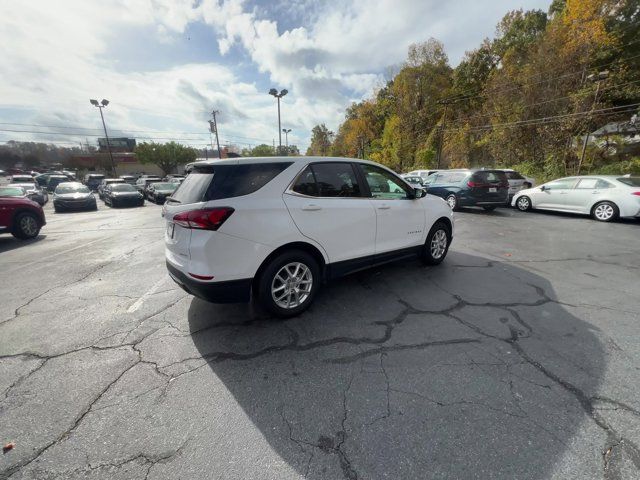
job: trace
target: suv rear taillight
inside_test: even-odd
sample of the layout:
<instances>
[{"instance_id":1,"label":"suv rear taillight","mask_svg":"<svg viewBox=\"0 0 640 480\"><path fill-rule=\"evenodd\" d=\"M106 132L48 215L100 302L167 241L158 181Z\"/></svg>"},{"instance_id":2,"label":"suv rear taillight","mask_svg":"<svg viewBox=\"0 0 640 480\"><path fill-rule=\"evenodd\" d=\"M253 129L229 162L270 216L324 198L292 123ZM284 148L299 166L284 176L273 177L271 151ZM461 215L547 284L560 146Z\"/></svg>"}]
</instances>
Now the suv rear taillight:
<instances>
[{"instance_id":1,"label":"suv rear taillight","mask_svg":"<svg viewBox=\"0 0 640 480\"><path fill-rule=\"evenodd\" d=\"M640 196L640 191L635 191L637 192L632 192L632 195L636 196Z\"/></svg>"},{"instance_id":2,"label":"suv rear taillight","mask_svg":"<svg viewBox=\"0 0 640 480\"><path fill-rule=\"evenodd\" d=\"M196 229L211 230L216 231L231 215L234 211L234 209L230 207L218 207L214 208L208 208L204 209L187 211L174 215L172 222L185 228Z\"/></svg>"},{"instance_id":3,"label":"suv rear taillight","mask_svg":"<svg viewBox=\"0 0 640 480\"><path fill-rule=\"evenodd\" d=\"M473 188L477 186L479 185L477 184L476 183L472 181L468 181L467 184L468 187Z\"/></svg>"}]
</instances>

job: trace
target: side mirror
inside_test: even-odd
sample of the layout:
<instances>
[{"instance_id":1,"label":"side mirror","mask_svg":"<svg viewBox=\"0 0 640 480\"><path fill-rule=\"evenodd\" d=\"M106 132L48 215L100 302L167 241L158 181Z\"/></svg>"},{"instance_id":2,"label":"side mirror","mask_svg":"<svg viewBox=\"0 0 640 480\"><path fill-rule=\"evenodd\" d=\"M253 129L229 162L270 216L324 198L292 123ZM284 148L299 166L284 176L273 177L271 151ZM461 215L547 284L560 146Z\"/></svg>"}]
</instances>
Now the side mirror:
<instances>
[{"instance_id":1,"label":"side mirror","mask_svg":"<svg viewBox=\"0 0 640 480\"><path fill-rule=\"evenodd\" d=\"M426 189L422 187L415 187L414 190L414 194L413 198L415 199L419 199L425 197L426 195Z\"/></svg>"},{"instance_id":2,"label":"side mirror","mask_svg":"<svg viewBox=\"0 0 640 480\"><path fill-rule=\"evenodd\" d=\"M544 185L543 184L540 188L541 191L544 191L550 189Z\"/></svg>"}]
</instances>

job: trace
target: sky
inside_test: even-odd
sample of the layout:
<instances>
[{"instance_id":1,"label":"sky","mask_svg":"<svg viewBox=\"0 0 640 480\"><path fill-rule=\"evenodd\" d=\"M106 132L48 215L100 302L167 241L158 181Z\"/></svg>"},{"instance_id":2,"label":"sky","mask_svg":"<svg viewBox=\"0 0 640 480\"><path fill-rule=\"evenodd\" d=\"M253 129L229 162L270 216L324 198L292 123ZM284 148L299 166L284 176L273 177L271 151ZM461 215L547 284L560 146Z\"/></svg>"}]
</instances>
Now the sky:
<instances>
[{"instance_id":1,"label":"sky","mask_svg":"<svg viewBox=\"0 0 640 480\"><path fill-rule=\"evenodd\" d=\"M98 110L89 103L90 98L110 100L104 112L110 136L133 136L139 141L176 141L202 148L211 142L207 122L213 109L218 110L218 127L221 143L245 147L279 142L276 99L267 93L271 87L289 90L281 102L282 128L290 128L289 143L298 145L303 153L309 143L311 127L322 122L335 131L343 119L346 106L369 97L405 59L409 45L434 37L443 42L452 67L458 64L466 51L476 48L484 38L494 36L496 24L507 11L519 8L547 10L550 0L344 0L336 2L317 0L45 0L18 1L0 0L0 143L12 140L53 142L67 147L87 142L94 146L102 128Z\"/></svg>"}]
</instances>

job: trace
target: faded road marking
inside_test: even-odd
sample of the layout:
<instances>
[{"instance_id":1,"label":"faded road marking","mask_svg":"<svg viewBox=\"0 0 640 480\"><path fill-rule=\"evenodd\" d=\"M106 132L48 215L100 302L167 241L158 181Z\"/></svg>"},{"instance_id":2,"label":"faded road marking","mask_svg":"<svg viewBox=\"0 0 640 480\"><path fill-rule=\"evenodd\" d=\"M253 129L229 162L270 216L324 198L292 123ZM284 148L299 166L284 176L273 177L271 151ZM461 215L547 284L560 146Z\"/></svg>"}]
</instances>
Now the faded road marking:
<instances>
[{"instance_id":1,"label":"faded road marking","mask_svg":"<svg viewBox=\"0 0 640 480\"><path fill-rule=\"evenodd\" d=\"M167 279L166 276L157 282L146 292L133 304L127 309L127 313L132 313L139 309L147 298L155 293L162 285Z\"/></svg>"}]
</instances>

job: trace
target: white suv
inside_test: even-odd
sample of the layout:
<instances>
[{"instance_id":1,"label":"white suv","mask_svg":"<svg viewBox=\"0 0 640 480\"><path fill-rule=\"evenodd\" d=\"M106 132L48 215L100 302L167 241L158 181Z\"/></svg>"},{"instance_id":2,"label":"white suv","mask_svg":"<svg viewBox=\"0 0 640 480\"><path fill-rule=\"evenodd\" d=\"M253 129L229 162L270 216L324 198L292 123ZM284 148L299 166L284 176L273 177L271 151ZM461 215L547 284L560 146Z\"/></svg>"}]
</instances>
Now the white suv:
<instances>
[{"instance_id":1,"label":"white suv","mask_svg":"<svg viewBox=\"0 0 640 480\"><path fill-rule=\"evenodd\" d=\"M441 198L425 194L425 190L412 188L402 178L383 166L363 160L319 157L272 157L268 158L246 158L199 162L164 206L166 261L170 276L187 292L214 303L249 301L252 293L267 310L280 317L294 316L308 308L323 281L400 258L419 255L427 264L439 264L446 256L453 234L453 213Z\"/></svg>"}]
</instances>

